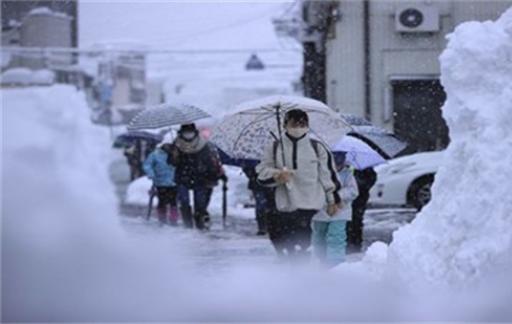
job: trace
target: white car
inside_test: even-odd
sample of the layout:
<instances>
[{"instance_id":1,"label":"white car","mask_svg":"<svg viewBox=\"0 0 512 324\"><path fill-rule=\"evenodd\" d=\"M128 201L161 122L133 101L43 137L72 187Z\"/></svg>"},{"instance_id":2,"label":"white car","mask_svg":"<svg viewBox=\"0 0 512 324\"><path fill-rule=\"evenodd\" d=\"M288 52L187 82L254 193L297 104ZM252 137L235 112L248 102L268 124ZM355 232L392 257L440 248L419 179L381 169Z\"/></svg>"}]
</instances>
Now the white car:
<instances>
[{"instance_id":1,"label":"white car","mask_svg":"<svg viewBox=\"0 0 512 324\"><path fill-rule=\"evenodd\" d=\"M418 153L393 159L374 168L377 174L377 180L370 192L369 205L373 207L384 206L412 206L419 210L430 201L431 194L430 189L439 166L443 157L443 151Z\"/></svg>"}]
</instances>

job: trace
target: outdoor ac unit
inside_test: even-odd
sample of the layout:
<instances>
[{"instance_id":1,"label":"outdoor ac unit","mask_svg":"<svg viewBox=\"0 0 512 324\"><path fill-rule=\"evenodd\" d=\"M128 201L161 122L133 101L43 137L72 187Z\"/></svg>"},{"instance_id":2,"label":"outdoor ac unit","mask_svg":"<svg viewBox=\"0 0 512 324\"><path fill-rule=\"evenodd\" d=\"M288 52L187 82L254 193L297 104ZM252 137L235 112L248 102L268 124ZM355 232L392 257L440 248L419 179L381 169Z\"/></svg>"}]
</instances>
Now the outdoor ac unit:
<instances>
[{"instance_id":1,"label":"outdoor ac unit","mask_svg":"<svg viewBox=\"0 0 512 324\"><path fill-rule=\"evenodd\" d=\"M440 28L439 17L439 10L436 6L430 5L413 4L411 5L402 5L397 8L395 12L395 25L396 31L404 33L425 32L438 32Z\"/></svg>"}]
</instances>

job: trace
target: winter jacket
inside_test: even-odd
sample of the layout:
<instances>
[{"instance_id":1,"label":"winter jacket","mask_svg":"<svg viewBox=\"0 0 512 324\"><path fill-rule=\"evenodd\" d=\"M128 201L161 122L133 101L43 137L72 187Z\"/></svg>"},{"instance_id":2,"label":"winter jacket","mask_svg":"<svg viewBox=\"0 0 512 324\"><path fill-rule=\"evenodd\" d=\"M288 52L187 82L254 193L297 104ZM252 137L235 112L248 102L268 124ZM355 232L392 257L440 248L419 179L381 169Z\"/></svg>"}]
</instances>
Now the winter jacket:
<instances>
[{"instance_id":1,"label":"winter jacket","mask_svg":"<svg viewBox=\"0 0 512 324\"><path fill-rule=\"evenodd\" d=\"M175 176L175 168L167 163L168 155L165 151L160 148L156 148L152 153L151 152L145 161L144 160L143 167L144 171L148 177L152 179L155 186L160 187L166 187L175 186L174 178Z\"/></svg>"},{"instance_id":2,"label":"winter jacket","mask_svg":"<svg viewBox=\"0 0 512 324\"><path fill-rule=\"evenodd\" d=\"M352 168L348 167L344 167L338 174L341 184L340 195L342 207L335 215L329 216L326 212L326 208L324 208L317 213L312 220L319 221L352 220L352 201L356 199L359 194L358 187L357 183L354 176Z\"/></svg>"},{"instance_id":3,"label":"winter jacket","mask_svg":"<svg viewBox=\"0 0 512 324\"><path fill-rule=\"evenodd\" d=\"M326 204L330 204L341 201L338 192L340 185L337 174L335 170L333 157L329 150L322 143L311 139L307 134L297 140L285 133L283 140L285 163L283 162L281 145L272 144L267 147L261 162L257 167L258 179L261 184L271 186L276 186L275 193L277 211L290 212L298 209L313 210L320 210ZM293 172L290 181L286 184L277 184L272 177L284 167Z\"/></svg>"},{"instance_id":4,"label":"winter jacket","mask_svg":"<svg viewBox=\"0 0 512 324\"><path fill-rule=\"evenodd\" d=\"M171 162L175 165L176 169L175 182L179 185L183 185L188 188L203 187L212 187L216 186L220 177L224 174L217 149L213 144L207 142L199 136L194 142L186 142L179 138L175 141L171 158Z\"/></svg>"}]
</instances>

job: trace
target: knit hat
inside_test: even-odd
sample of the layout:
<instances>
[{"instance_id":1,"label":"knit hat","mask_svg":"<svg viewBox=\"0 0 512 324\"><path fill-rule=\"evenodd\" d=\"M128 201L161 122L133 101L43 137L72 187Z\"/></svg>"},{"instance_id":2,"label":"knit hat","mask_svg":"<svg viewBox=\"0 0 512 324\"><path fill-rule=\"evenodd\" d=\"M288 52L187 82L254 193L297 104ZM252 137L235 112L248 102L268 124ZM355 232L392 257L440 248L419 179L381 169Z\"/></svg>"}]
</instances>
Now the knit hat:
<instances>
[{"instance_id":1,"label":"knit hat","mask_svg":"<svg viewBox=\"0 0 512 324\"><path fill-rule=\"evenodd\" d=\"M187 132L188 131L192 131L196 132L197 130L196 125L193 123L189 123L191 124L185 124L181 125L180 130L179 128L179 133Z\"/></svg>"}]
</instances>

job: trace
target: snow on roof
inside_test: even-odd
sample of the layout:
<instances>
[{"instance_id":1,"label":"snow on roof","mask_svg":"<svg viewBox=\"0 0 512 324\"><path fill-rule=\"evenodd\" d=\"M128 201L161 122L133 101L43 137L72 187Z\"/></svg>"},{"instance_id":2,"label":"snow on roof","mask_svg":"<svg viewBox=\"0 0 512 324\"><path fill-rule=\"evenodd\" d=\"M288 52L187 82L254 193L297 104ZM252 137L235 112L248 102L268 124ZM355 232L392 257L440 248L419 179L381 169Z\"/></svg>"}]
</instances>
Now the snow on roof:
<instances>
[{"instance_id":1,"label":"snow on roof","mask_svg":"<svg viewBox=\"0 0 512 324\"><path fill-rule=\"evenodd\" d=\"M32 79L32 72L30 69L26 68L11 68L13 69L9 69L2 73L1 78L2 84L23 84L23 85L31 83Z\"/></svg>"},{"instance_id":2,"label":"snow on roof","mask_svg":"<svg viewBox=\"0 0 512 324\"><path fill-rule=\"evenodd\" d=\"M55 74L53 71L45 69L41 69L41 70L34 71L32 74L32 82L38 84L50 84L54 83L55 79Z\"/></svg>"},{"instance_id":3,"label":"snow on roof","mask_svg":"<svg viewBox=\"0 0 512 324\"><path fill-rule=\"evenodd\" d=\"M53 84L55 79L55 75L53 71L47 70L45 69L33 71L27 68L13 68L9 69L2 73L1 78L1 84L24 85L36 84L39 85L46 85Z\"/></svg>"},{"instance_id":4,"label":"snow on roof","mask_svg":"<svg viewBox=\"0 0 512 324\"><path fill-rule=\"evenodd\" d=\"M28 13L26 17L30 16L41 15L47 15L56 17L69 19L73 19L73 18L65 13L61 12L53 11L47 7L38 7L33 9Z\"/></svg>"}]
</instances>

